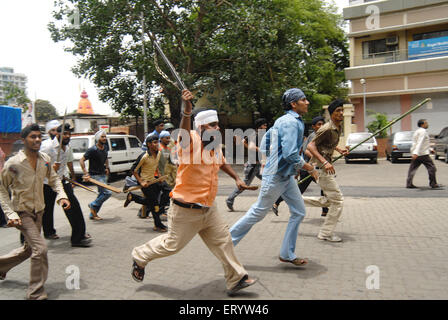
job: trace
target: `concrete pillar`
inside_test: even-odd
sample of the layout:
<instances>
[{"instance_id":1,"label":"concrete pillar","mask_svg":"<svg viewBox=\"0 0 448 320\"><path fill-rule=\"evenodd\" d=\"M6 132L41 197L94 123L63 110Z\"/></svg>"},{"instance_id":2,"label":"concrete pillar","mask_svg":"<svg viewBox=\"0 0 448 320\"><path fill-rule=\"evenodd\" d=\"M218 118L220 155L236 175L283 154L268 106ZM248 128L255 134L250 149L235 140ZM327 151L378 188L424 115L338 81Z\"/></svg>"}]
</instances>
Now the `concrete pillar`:
<instances>
[{"instance_id":1,"label":"concrete pillar","mask_svg":"<svg viewBox=\"0 0 448 320\"><path fill-rule=\"evenodd\" d=\"M355 132L361 132L365 131L364 120L364 110L363 99L361 98L354 98L349 100L352 104L353 108L353 124L357 126L356 127L358 131L352 131Z\"/></svg>"},{"instance_id":2,"label":"concrete pillar","mask_svg":"<svg viewBox=\"0 0 448 320\"><path fill-rule=\"evenodd\" d=\"M411 109L411 97L413 97L409 94L405 94L407 95L402 95L400 96L400 100L401 114L405 113ZM412 115L408 115L401 120L401 130L404 131L408 131L412 130Z\"/></svg>"}]
</instances>

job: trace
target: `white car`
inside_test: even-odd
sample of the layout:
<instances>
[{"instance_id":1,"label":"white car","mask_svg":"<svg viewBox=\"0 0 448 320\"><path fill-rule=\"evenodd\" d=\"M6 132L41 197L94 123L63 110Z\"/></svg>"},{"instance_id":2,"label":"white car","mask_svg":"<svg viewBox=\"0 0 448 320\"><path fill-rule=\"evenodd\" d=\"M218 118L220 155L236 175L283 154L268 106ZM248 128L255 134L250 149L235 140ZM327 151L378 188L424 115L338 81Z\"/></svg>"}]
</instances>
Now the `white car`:
<instances>
[{"instance_id":1,"label":"white car","mask_svg":"<svg viewBox=\"0 0 448 320\"><path fill-rule=\"evenodd\" d=\"M374 136L368 140L360 145L346 156L345 157L345 162L349 164L349 160L356 159L370 159L370 163L377 163L378 154L377 147L377 142ZM346 145L350 148L354 147L362 141L368 138L371 134L367 132L362 132L358 133L352 133L348 136Z\"/></svg>"},{"instance_id":2,"label":"white car","mask_svg":"<svg viewBox=\"0 0 448 320\"><path fill-rule=\"evenodd\" d=\"M139 155L143 152L141 148L142 145L140 141L136 136L117 134L107 134L107 139L108 155L110 174L128 171ZM75 173L77 175L82 175L83 173L79 163L79 161L87 150L95 144L95 140L94 135L83 135L81 136L72 136L70 143L74 158L73 164ZM87 170L88 168L88 161L86 161Z\"/></svg>"}]
</instances>

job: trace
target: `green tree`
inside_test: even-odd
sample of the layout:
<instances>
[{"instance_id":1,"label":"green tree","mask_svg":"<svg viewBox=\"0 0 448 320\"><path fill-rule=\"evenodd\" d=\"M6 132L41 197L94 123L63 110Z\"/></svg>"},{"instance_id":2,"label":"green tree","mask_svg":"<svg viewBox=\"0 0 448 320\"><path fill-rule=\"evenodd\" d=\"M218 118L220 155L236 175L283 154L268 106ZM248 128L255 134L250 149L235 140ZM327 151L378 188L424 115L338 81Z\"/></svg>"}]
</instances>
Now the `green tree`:
<instances>
[{"instance_id":1,"label":"green tree","mask_svg":"<svg viewBox=\"0 0 448 320\"><path fill-rule=\"evenodd\" d=\"M368 115L374 115L375 118L376 119L368 123L367 127L370 133L373 133L387 125L389 122L387 118L387 115L382 113L377 113L371 110L367 110ZM388 136L386 130L382 130L378 135L377 138L385 138Z\"/></svg>"},{"instance_id":2,"label":"green tree","mask_svg":"<svg viewBox=\"0 0 448 320\"><path fill-rule=\"evenodd\" d=\"M26 108L26 104L32 101L27 97L27 96L24 90L23 90L16 85L12 83L7 83L4 87L4 97L0 102L0 104L9 105L13 105L17 106L24 107Z\"/></svg>"},{"instance_id":3,"label":"green tree","mask_svg":"<svg viewBox=\"0 0 448 320\"><path fill-rule=\"evenodd\" d=\"M309 118L320 112L322 104L328 104L334 97L343 97L346 93L343 70L348 64L347 41L341 26L343 21L334 8L322 0L180 0L176 1L160 0L61 0L55 3L54 21L49 24L52 39L57 42L70 40L71 45L65 49L79 58L79 62L73 69L76 75L90 78L99 89L99 99L109 102L114 110L124 115L141 115L143 74L148 80L149 88L161 87L164 96L168 99L173 122L178 123L180 115L180 96L178 88L161 74L159 70L171 77L170 73L157 55L149 39L152 32L190 90L195 90L197 96L218 94L209 99L221 110L231 113L256 110L266 117L271 118L281 114L281 94L289 87L303 88L313 106ZM76 5L80 15L80 26L62 24L75 10L68 5ZM145 52L143 56L141 34L143 24L146 33Z\"/></svg>"},{"instance_id":4,"label":"green tree","mask_svg":"<svg viewBox=\"0 0 448 320\"><path fill-rule=\"evenodd\" d=\"M57 111L56 109L49 101L45 100L37 99L34 106L35 108L35 113L36 121L41 122L45 122L55 118L59 116Z\"/></svg>"}]
</instances>

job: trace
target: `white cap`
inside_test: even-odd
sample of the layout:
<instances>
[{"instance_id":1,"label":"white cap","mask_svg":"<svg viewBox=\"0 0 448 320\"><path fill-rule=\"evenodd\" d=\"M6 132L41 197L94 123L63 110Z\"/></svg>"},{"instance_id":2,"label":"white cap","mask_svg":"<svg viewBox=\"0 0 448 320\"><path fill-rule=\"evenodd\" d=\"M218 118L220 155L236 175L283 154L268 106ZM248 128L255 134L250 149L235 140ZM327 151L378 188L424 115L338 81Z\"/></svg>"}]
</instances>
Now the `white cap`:
<instances>
[{"instance_id":1,"label":"white cap","mask_svg":"<svg viewBox=\"0 0 448 320\"><path fill-rule=\"evenodd\" d=\"M58 120L52 120L46 123L46 131L47 133L51 130L55 128L59 127L60 124Z\"/></svg>"},{"instance_id":2,"label":"white cap","mask_svg":"<svg viewBox=\"0 0 448 320\"><path fill-rule=\"evenodd\" d=\"M99 141L100 137L104 134L105 134L107 133L103 130L99 130L95 135L95 142Z\"/></svg>"},{"instance_id":3,"label":"white cap","mask_svg":"<svg viewBox=\"0 0 448 320\"><path fill-rule=\"evenodd\" d=\"M197 114L194 120L195 126L197 127L201 125L203 125L214 122L218 122L218 115L216 110L205 110L207 111L202 111Z\"/></svg>"}]
</instances>

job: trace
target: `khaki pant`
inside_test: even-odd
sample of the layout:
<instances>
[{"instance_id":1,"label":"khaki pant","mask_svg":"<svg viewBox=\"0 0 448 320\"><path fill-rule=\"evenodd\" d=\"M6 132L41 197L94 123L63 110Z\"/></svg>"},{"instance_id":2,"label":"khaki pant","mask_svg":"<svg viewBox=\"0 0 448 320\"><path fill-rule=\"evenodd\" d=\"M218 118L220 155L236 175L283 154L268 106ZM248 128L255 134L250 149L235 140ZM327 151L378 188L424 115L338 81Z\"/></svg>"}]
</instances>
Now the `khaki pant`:
<instances>
[{"instance_id":1,"label":"khaki pant","mask_svg":"<svg viewBox=\"0 0 448 320\"><path fill-rule=\"evenodd\" d=\"M43 211L38 213L18 212L23 225L17 228L24 234L25 242L23 247L13 250L8 254L0 257L0 272L7 272L27 259L31 256L31 267L29 287L26 294L27 299L46 299L47 295L44 289L44 284L47 279L48 273L48 268L47 247L45 239L41 236L42 219Z\"/></svg>"},{"instance_id":2,"label":"khaki pant","mask_svg":"<svg viewBox=\"0 0 448 320\"><path fill-rule=\"evenodd\" d=\"M210 250L221 262L223 266L225 275L227 289L233 288L247 273L236 257L234 252L234 248L228 226L222 219L217 210L216 203L209 209L190 209L181 207L173 203L171 203L168 213L168 233L159 236L140 246L133 249L132 254L133 259L141 266L145 266L152 260L172 255L178 252L190 242L197 233L199 235Z\"/></svg>"},{"instance_id":3,"label":"khaki pant","mask_svg":"<svg viewBox=\"0 0 448 320\"><path fill-rule=\"evenodd\" d=\"M317 197L303 197L306 206L323 207L328 207L329 209L324 222L319 233L320 236L331 236L342 213L343 207L343 196L339 187L337 183L334 175L327 174L322 168L319 172L319 184L325 196Z\"/></svg>"}]
</instances>

